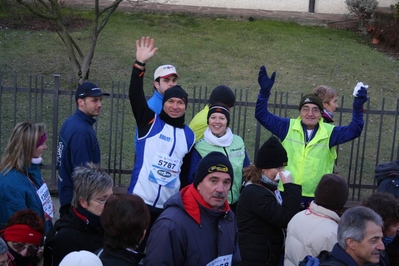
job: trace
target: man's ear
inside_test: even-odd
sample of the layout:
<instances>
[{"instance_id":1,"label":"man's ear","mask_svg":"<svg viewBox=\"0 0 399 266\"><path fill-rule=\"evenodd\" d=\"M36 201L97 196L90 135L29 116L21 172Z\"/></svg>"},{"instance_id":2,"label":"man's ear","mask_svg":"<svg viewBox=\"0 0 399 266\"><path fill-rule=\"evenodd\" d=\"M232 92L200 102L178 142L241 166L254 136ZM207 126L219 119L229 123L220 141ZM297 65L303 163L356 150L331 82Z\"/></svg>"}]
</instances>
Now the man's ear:
<instances>
[{"instance_id":1,"label":"man's ear","mask_svg":"<svg viewBox=\"0 0 399 266\"><path fill-rule=\"evenodd\" d=\"M351 238L347 238L345 242L346 242L347 247L352 250L354 250L356 246L357 242L353 239Z\"/></svg>"},{"instance_id":2,"label":"man's ear","mask_svg":"<svg viewBox=\"0 0 399 266\"><path fill-rule=\"evenodd\" d=\"M154 87L158 90L160 85L158 81L154 81L153 83Z\"/></svg>"},{"instance_id":3,"label":"man's ear","mask_svg":"<svg viewBox=\"0 0 399 266\"><path fill-rule=\"evenodd\" d=\"M80 98L77 100L77 104L79 107L83 105L84 103L84 99Z\"/></svg>"}]
</instances>

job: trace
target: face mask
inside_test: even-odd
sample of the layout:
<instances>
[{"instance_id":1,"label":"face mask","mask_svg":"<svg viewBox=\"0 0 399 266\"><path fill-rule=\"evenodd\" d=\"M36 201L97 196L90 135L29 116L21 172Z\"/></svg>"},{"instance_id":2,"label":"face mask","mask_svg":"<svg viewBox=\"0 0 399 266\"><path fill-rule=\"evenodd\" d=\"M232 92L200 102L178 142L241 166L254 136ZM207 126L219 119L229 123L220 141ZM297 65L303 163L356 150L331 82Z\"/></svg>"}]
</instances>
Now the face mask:
<instances>
[{"instance_id":1,"label":"face mask","mask_svg":"<svg viewBox=\"0 0 399 266\"><path fill-rule=\"evenodd\" d=\"M392 242L393 242L394 238L395 240L396 235L389 237L384 237L383 236L382 241L386 247L388 245Z\"/></svg>"}]
</instances>

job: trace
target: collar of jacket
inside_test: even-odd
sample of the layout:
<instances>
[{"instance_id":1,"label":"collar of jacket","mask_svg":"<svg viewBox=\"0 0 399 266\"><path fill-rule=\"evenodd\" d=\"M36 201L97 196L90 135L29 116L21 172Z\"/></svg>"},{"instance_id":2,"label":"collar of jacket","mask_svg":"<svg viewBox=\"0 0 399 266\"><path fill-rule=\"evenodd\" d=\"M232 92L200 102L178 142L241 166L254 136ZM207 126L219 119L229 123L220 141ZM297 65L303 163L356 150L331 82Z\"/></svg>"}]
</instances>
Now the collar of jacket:
<instances>
[{"instance_id":1,"label":"collar of jacket","mask_svg":"<svg viewBox=\"0 0 399 266\"><path fill-rule=\"evenodd\" d=\"M93 124L97 121L96 120L95 118L89 116L82 111L78 109L76 109L76 114L81 118L84 120L85 120L91 125L95 125Z\"/></svg>"},{"instance_id":2,"label":"collar of jacket","mask_svg":"<svg viewBox=\"0 0 399 266\"><path fill-rule=\"evenodd\" d=\"M196 223L200 225L201 224L200 209L200 208L199 204L208 209L213 210L211 206L205 201L193 184L187 186L180 191L181 195L183 204L186 211L196 222ZM224 206L224 208L219 212L224 213L226 213L230 211L230 207L226 199Z\"/></svg>"}]
</instances>

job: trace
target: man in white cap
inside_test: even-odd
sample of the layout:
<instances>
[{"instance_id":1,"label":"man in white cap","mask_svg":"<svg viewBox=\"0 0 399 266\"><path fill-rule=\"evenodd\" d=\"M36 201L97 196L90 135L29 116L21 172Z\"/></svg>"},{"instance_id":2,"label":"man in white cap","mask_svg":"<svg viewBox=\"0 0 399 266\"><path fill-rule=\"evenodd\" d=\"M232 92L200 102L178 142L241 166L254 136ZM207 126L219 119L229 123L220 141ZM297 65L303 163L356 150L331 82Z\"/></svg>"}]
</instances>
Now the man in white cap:
<instances>
[{"instance_id":1,"label":"man in white cap","mask_svg":"<svg viewBox=\"0 0 399 266\"><path fill-rule=\"evenodd\" d=\"M154 93L152 97L147 101L148 105L155 113L159 114L161 111L163 106L162 103L164 94L166 90L176 85L177 85L177 79L179 76L176 69L173 65L161 65L155 70L154 75L154 80L153 84L154 88Z\"/></svg>"},{"instance_id":2,"label":"man in white cap","mask_svg":"<svg viewBox=\"0 0 399 266\"><path fill-rule=\"evenodd\" d=\"M179 75L176 70L176 68L172 65L161 65L155 70L154 75L154 83L153 81L154 92L153 96L147 101L148 107L158 115L161 113L163 106L163 101L164 95L166 90L177 85L177 79ZM138 133L136 127L135 138L134 136L135 152L136 152ZM138 65L141 67L145 67L145 62L143 65ZM153 58L151 56L149 59Z\"/></svg>"}]
</instances>

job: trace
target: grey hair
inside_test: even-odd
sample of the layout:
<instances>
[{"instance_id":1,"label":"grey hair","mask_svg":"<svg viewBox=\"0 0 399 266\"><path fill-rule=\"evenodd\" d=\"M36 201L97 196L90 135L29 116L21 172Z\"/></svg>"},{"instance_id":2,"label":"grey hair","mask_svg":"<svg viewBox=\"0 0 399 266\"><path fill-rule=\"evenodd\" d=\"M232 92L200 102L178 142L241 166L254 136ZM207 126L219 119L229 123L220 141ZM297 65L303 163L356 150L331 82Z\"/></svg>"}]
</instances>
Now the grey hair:
<instances>
[{"instance_id":1,"label":"grey hair","mask_svg":"<svg viewBox=\"0 0 399 266\"><path fill-rule=\"evenodd\" d=\"M113 180L105 171L101 169L100 165L89 162L84 166L79 166L75 168L73 173L72 178L74 185L74 192L71 204L73 206L76 208L80 206L80 200L81 198L88 202L94 197L99 194L103 194L108 190L113 187Z\"/></svg>"},{"instance_id":2,"label":"grey hair","mask_svg":"<svg viewBox=\"0 0 399 266\"><path fill-rule=\"evenodd\" d=\"M351 238L357 242L361 242L364 238L366 230L366 223L369 222L375 223L377 225L381 226L381 230L383 227L383 221L379 214L378 214L371 209L367 207L362 206L353 207L346 210L342 216L338 225L338 231L337 236L338 244L342 249L346 250L347 248L346 239Z\"/></svg>"},{"instance_id":3,"label":"grey hair","mask_svg":"<svg viewBox=\"0 0 399 266\"><path fill-rule=\"evenodd\" d=\"M7 245L3 239L1 237L0 239L0 255L2 255L6 253L8 249Z\"/></svg>"}]
</instances>

